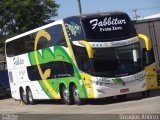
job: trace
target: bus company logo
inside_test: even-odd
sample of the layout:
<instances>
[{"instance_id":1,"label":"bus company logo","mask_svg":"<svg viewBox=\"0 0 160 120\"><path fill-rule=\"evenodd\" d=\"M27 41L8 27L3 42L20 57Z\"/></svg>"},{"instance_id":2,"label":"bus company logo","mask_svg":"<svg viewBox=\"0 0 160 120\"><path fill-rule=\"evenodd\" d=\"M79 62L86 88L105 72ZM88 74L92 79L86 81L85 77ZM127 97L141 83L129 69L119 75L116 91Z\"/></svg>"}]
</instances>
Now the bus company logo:
<instances>
[{"instance_id":1,"label":"bus company logo","mask_svg":"<svg viewBox=\"0 0 160 120\"><path fill-rule=\"evenodd\" d=\"M92 29L95 29L98 25L98 27L103 28L101 29L99 30L104 30L102 29L104 28L105 30L105 31L118 30L122 29L122 27L118 27L118 28L114 26L122 25L126 24L126 20L125 19L121 19L109 17L107 18L107 17L103 19L105 20L101 20L101 21L97 19L90 20L90 24L92 24ZM110 27L108 26L112 26L112 28ZM104 27L107 27L105 28Z\"/></svg>"},{"instance_id":2,"label":"bus company logo","mask_svg":"<svg viewBox=\"0 0 160 120\"><path fill-rule=\"evenodd\" d=\"M66 26L70 31L72 35L76 36L77 34L81 34L81 27L73 22L70 23L72 24L65 24Z\"/></svg>"},{"instance_id":3,"label":"bus company logo","mask_svg":"<svg viewBox=\"0 0 160 120\"><path fill-rule=\"evenodd\" d=\"M14 66L18 66L24 64L24 60L18 57L14 57L13 60Z\"/></svg>"},{"instance_id":4,"label":"bus company logo","mask_svg":"<svg viewBox=\"0 0 160 120\"><path fill-rule=\"evenodd\" d=\"M111 46L114 47L121 46L128 45L128 42L126 41L113 41L112 43L111 41Z\"/></svg>"},{"instance_id":5,"label":"bus company logo","mask_svg":"<svg viewBox=\"0 0 160 120\"><path fill-rule=\"evenodd\" d=\"M110 47L116 47L121 46L128 45L138 42L138 39L134 38L125 40L117 41L110 42Z\"/></svg>"}]
</instances>

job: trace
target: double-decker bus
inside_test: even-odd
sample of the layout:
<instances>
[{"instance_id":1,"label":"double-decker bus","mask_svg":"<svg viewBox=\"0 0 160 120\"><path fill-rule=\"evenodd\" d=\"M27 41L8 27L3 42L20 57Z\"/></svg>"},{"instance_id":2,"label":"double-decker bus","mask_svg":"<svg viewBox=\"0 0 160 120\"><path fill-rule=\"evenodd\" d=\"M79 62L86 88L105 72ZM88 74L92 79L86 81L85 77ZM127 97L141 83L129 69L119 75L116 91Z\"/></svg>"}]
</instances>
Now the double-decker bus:
<instances>
[{"instance_id":1,"label":"double-decker bus","mask_svg":"<svg viewBox=\"0 0 160 120\"><path fill-rule=\"evenodd\" d=\"M105 97L123 95L124 98L126 94L138 92L143 92L147 90L147 81L146 76L152 71L153 75L149 77L152 79L152 87L156 89L156 73L151 69L147 69L147 73L143 61L142 52L139 41L139 38L129 17L126 13L120 12L108 12L106 13L102 13L90 14L78 16L74 16L59 20L27 32L6 40L6 57L12 97L17 100L21 100L27 104L34 104L35 100L44 99L61 99L66 104L81 104L84 99L100 98ZM149 42L145 42L147 46Z\"/></svg>"}]
</instances>

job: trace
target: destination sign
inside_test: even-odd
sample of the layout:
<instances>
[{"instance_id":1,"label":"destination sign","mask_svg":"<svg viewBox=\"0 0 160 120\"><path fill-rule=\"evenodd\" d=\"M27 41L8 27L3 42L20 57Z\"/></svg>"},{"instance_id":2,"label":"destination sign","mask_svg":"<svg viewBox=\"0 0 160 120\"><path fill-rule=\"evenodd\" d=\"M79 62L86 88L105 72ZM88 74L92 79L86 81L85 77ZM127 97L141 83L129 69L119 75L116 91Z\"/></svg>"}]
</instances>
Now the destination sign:
<instances>
[{"instance_id":1,"label":"destination sign","mask_svg":"<svg viewBox=\"0 0 160 120\"><path fill-rule=\"evenodd\" d=\"M106 42L117 41L121 39L126 39L132 37L136 34L135 29L133 29L132 22L128 16L129 15L123 14L116 14L118 15L113 14L115 15L101 16L96 16L85 18L82 19L82 22L86 37L90 42Z\"/></svg>"}]
</instances>

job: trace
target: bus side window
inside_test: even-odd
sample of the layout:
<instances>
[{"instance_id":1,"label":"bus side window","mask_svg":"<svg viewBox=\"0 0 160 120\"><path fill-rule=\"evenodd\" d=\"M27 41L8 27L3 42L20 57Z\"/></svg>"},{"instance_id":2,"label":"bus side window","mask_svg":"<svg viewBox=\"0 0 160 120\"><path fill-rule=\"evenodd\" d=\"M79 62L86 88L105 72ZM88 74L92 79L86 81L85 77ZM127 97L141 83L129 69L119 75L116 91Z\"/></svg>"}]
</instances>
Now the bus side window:
<instances>
[{"instance_id":1,"label":"bus side window","mask_svg":"<svg viewBox=\"0 0 160 120\"><path fill-rule=\"evenodd\" d=\"M34 39L35 33L31 33L33 34L29 35L19 38L16 40L10 42L6 44L7 56L10 57L19 55L30 52L34 50Z\"/></svg>"},{"instance_id":2,"label":"bus side window","mask_svg":"<svg viewBox=\"0 0 160 120\"><path fill-rule=\"evenodd\" d=\"M28 66L27 69L28 76L29 80L34 81L42 80L41 79L41 77L38 70L36 65L32 65L34 66Z\"/></svg>"},{"instance_id":3,"label":"bus side window","mask_svg":"<svg viewBox=\"0 0 160 120\"><path fill-rule=\"evenodd\" d=\"M49 28L47 28L48 33L51 35L51 41L48 42L48 47L59 45L62 46L67 47L67 45L66 41L62 27L62 25L57 25L53 26Z\"/></svg>"},{"instance_id":4,"label":"bus side window","mask_svg":"<svg viewBox=\"0 0 160 120\"><path fill-rule=\"evenodd\" d=\"M26 53L25 52L25 47L23 46L25 43L25 37L21 37L23 38L19 38L18 40L9 42L8 44L7 42L6 48L7 46L6 50L7 48L7 56L10 57L16 56L22 54Z\"/></svg>"},{"instance_id":5,"label":"bus side window","mask_svg":"<svg viewBox=\"0 0 160 120\"><path fill-rule=\"evenodd\" d=\"M76 46L73 46L74 54L78 65L79 69L83 71L87 71L88 73L92 72L90 70L91 67L88 55L87 50L85 48Z\"/></svg>"},{"instance_id":6,"label":"bus side window","mask_svg":"<svg viewBox=\"0 0 160 120\"><path fill-rule=\"evenodd\" d=\"M37 46L37 50L44 49L42 48L47 48L47 42L48 42L46 38L42 37L41 37L39 41Z\"/></svg>"},{"instance_id":7,"label":"bus side window","mask_svg":"<svg viewBox=\"0 0 160 120\"><path fill-rule=\"evenodd\" d=\"M26 53L34 51L34 44L35 40L33 39L35 39L35 35L37 34L33 33L31 34L26 36L27 38L25 40L25 51Z\"/></svg>"},{"instance_id":8,"label":"bus side window","mask_svg":"<svg viewBox=\"0 0 160 120\"><path fill-rule=\"evenodd\" d=\"M57 61L55 65L55 70L58 78L59 77L70 77L74 75L74 72L72 64L71 64L67 62L61 61Z\"/></svg>"},{"instance_id":9,"label":"bus side window","mask_svg":"<svg viewBox=\"0 0 160 120\"><path fill-rule=\"evenodd\" d=\"M150 65L151 64L155 62L154 54L153 51L153 47L151 50L147 51L146 48L143 48L142 52L143 50L143 58L144 66Z\"/></svg>"}]
</instances>

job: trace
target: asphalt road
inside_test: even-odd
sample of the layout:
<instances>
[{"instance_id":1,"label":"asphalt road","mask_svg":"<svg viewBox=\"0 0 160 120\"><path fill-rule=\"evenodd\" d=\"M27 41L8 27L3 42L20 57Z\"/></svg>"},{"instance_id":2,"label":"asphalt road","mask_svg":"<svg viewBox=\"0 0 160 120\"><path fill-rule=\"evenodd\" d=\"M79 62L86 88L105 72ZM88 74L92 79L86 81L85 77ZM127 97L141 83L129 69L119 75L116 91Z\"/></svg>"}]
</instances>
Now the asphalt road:
<instances>
[{"instance_id":1,"label":"asphalt road","mask_svg":"<svg viewBox=\"0 0 160 120\"><path fill-rule=\"evenodd\" d=\"M60 103L62 102L58 101L40 101L35 105L20 105L19 101L16 101L10 98L6 99L1 99L0 102L0 109L1 119L6 120L5 117L16 117L17 114L19 118L14 120L25 120L25 118L29 120L34 119L38 116L38 120L52 120L52 118L59 120L60 119L70 120L73 119L81 118L85 120L88 119L93 119L91 120L98 118L104 119L106 120L106 117L111 120L115 120L115 118L120 119L126 119L127 117L122 116L125 114L131 114L133 118L133 116L138 114L137 118L138 120L143 117L145 117L141 115L146 114L159 114L156 118L152 119L154 120L158 120L160 119L160 94L160 90L154 90L153 92L152 90L150 97L141 97L141 93L132 94L127 96L127 98L122 100L115 98L110 98L91 100L87 100L85 105L78 106L76 105L65 105Z\"/></svg>"}]
</instances>

